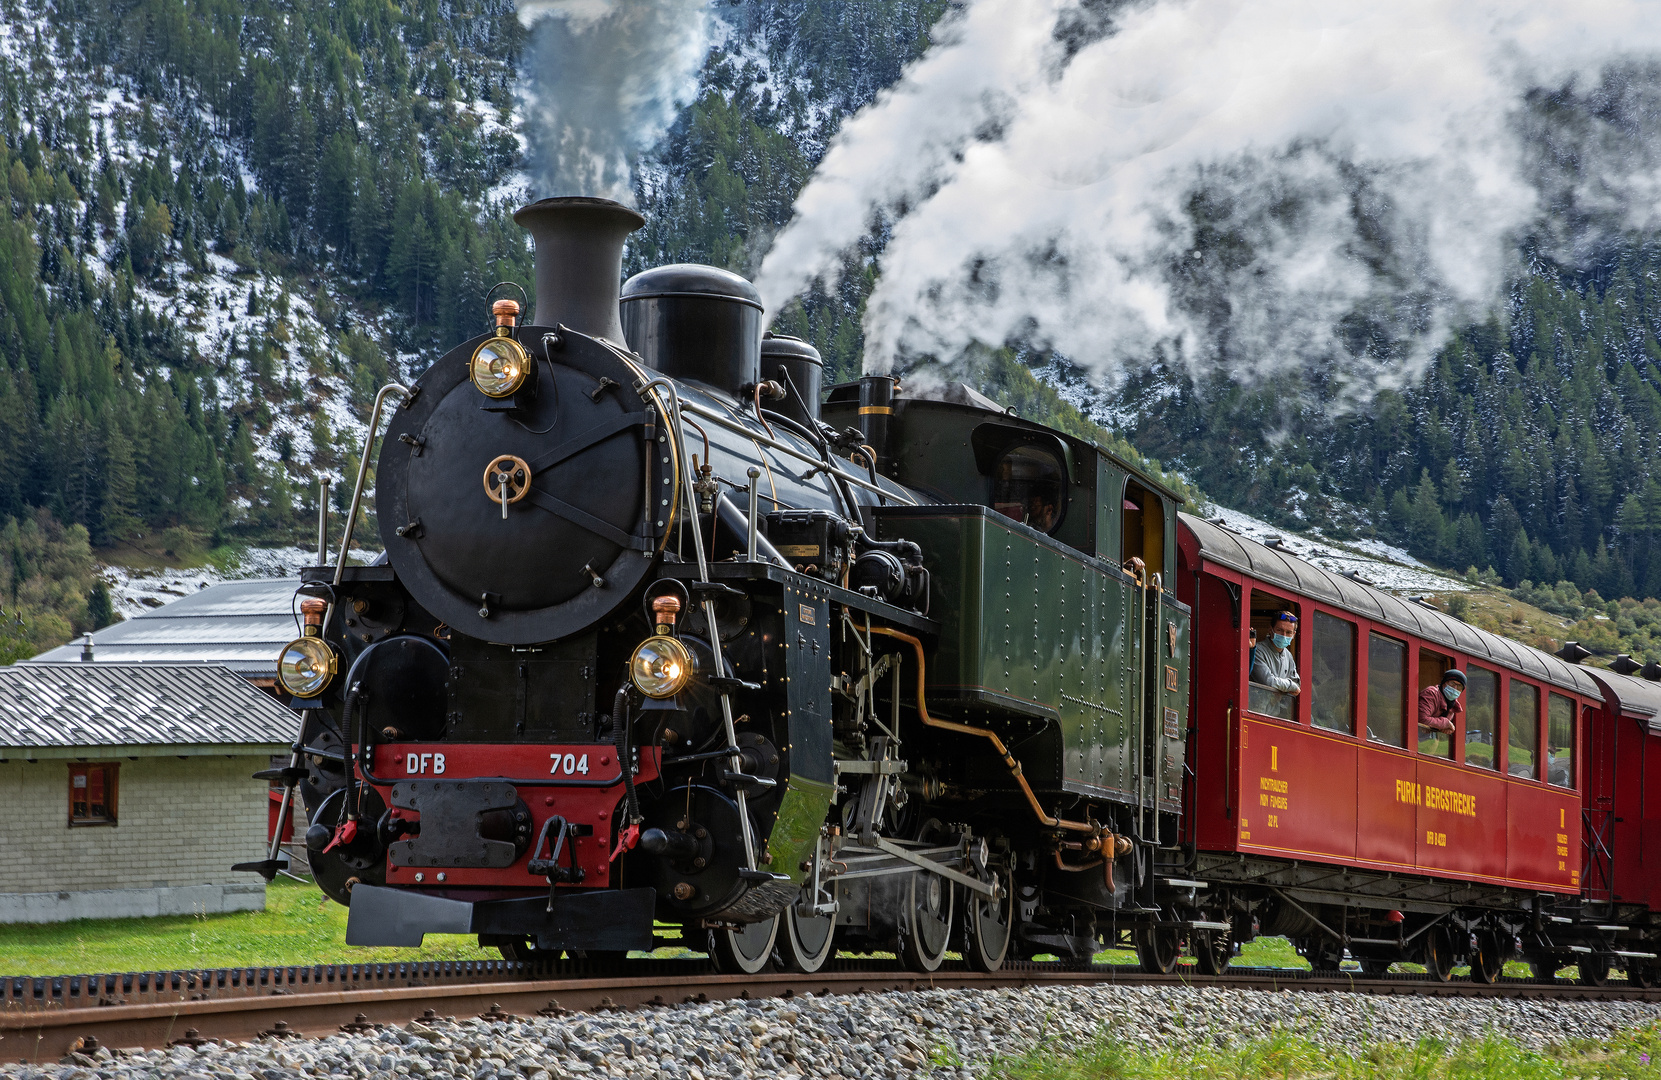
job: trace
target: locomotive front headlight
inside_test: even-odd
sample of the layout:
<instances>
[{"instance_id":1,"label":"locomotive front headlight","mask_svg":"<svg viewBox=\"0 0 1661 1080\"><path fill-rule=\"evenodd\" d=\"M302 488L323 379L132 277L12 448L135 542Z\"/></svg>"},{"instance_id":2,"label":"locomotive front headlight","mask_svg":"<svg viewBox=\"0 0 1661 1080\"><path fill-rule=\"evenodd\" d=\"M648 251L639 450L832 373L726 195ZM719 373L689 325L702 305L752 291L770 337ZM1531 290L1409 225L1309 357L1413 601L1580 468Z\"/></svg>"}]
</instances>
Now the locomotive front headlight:
<instances>
[{"instance_id":1,"label":"locomotive front headlight","mask_svg":"<svg viewBox=\"0 0 1661 1080\"><path fill-rule=\"evenodd\" d=\"M695 672L695 661L689 649L675 637L659 635L645 640L635 651L630 663L630 676L637 689L646 696L656 700L671 697L682 690Z\"/></svg>"},{"instance_id":2,"label":"locomotive front headlight","mask_svg":"<svg viewBox=\"0 0 1661 1080\"><path fill-rule=\"evenodd\" d=\"M498 399L511 396L524 385L532 362L524 348L512 338L499 336L487 340L476 349L470 363L470 376L473 383L487 397Z\"/></svg>"},{"instance_id":3,"label":"locomotive front headlight","mask_svg":"<svg viewBox=\"0 0 1661 1080\"><path fill-rule=\"evenodd\" d=\"M308 635L294 640L285 646L279 658L277 673L277 680L283 688L295 697L310 698L317 696L328 686L337 670L337 658L333 649L318 637Z\"/></svg>"}]
</instances>

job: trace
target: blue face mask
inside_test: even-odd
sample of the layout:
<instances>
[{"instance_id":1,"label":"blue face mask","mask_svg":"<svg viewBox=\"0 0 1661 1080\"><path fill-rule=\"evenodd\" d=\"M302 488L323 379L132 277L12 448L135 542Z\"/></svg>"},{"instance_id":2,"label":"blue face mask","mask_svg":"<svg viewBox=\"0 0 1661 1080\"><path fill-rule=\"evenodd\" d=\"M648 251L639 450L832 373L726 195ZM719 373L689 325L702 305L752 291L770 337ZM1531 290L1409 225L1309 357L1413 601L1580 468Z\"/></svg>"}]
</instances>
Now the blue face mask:
<instances>
[{"instance_id":1,"label":"blue face mask","mask_svg":"<svg viewBox=\"0 0 1661 1080\"><path fill-rule=\"evenodd\" d=\"M1450 702L1458 700L1462 693L1462 689L1458 686L1453 684L1449 684L1442 687L1442 693Z\"/></svg>"},{"instance_id":2,"label":"blue face mask","mask_svg":"<svg viewBox=\"0 0 1661 1080\"><path fill-rule=\"evenodd\" d=\"M1271 640L1275 647L1283 650L1289 647L1293 640L1292 636L1278 633L1271 636Z\"/></svg>"}]
</instances>

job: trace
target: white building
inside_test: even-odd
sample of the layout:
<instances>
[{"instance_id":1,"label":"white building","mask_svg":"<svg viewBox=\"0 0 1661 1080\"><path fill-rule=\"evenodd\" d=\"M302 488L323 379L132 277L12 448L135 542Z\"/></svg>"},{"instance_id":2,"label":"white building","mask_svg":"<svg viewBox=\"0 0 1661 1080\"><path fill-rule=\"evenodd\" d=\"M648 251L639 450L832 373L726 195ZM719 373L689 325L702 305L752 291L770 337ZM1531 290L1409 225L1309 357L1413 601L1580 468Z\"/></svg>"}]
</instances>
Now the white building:
<instances>
[{"instance_id":1,"label":"white building","mask_svg":"<svg viewBox=\"0 0 1661 1080\"><path fill-rule=\"evenodd\" d=\"M101 663L29 663L0 668L0 923L256 910L264 908L265 884L256 874L231 872L231 864L264 859L268 832L268 785L251 777L291 747L296 715L230 669L213 664Z\"/></svg>"}]
</instances>

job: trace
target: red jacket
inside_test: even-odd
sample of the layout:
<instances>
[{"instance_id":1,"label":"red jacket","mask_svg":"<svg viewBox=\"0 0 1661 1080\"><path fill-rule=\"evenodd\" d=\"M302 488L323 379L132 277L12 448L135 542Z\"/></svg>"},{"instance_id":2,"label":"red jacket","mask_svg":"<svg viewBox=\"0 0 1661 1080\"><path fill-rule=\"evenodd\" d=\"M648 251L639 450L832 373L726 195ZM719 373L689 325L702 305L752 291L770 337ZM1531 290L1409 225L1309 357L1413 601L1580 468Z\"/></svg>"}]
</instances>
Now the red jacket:
<instances>
[{"instance_id":1,"label":"red jacket","mask_svg":"<svg viewBox=\"0 0 1661 1080\"><path fill-rule=\"evenodd\" d=\"M1460 703L1449 701L1441 691L1440 684L1423 688L1419 696L1419 725L1437 731L1450 732L1454 731L1454 721L1461 708Z\"/></svg>"}]
</instances>

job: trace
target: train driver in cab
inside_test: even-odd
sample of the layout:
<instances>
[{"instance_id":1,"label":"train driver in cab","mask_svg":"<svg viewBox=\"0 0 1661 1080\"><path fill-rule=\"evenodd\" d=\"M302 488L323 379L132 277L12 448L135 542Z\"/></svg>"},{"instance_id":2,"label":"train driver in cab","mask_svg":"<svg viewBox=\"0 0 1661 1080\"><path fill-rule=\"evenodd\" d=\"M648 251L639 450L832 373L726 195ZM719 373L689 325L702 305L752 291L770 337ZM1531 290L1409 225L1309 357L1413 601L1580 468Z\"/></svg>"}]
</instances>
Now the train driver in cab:
<instances>
[{"instance_id":1,"label":"train driver in cab","mask_svg":"<svg viewBox=\"0 0 1661 1080\"><path fill-rule=\"evenodd\" d=\"M1298 617L1289 611L1283 611L1276 616L1268 642L1257 643L1252 651L1250 681L1269 687L1283 694L1295 696L1301 692L1301 682L1292 646L1297 632Z\"/></svg>"},{"instance_id":2,"label":"train driver in cab","mask_svg":"<svg viewBox=\"0 0 1661 1080\"><path fill-rule=\"evenodd\" d=\"M1455 728L1455 719L1462 707L1460 700L1466 685L1466 675L1458 668L1451 668L1443 674L1440 684L1426 687L1420 692L1418 722L1422 736L1433 732L1451 734Z\"/></svg>"}]
</instances>

